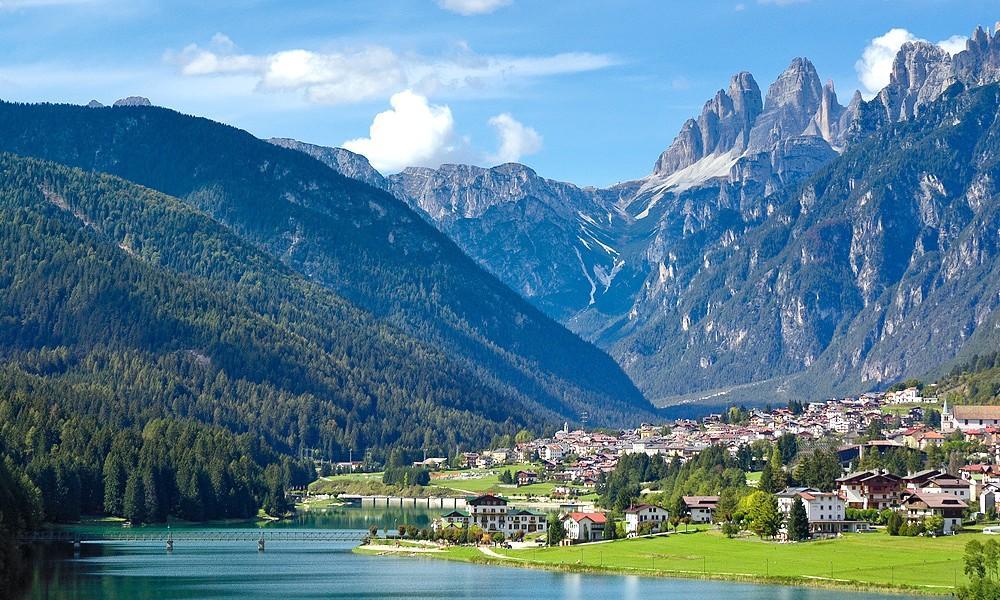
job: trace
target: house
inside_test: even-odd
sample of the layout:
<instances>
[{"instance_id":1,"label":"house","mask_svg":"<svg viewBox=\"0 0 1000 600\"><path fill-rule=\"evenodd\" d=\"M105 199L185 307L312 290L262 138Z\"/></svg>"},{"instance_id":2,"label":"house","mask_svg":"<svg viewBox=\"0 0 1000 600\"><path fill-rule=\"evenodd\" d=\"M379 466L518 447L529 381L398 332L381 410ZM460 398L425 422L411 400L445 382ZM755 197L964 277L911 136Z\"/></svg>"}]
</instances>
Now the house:
<instances>
[{"instance_id":1,"label":"house","mask_svg":"<svg viewBox=\"0 0 1000 600\"><path fill-rule=\"evenodd\" d=\"M943 533L948 534L961 526L965 509L969 506L961 499L953 495L945 493L935 493L913 492L904 496L901 505L905 512L907 521L911 523L920 523L927 517L936 515L942 517L944 522Z\"/></svg>"},{"instance_id":2,"label":"house","mask_svg":"<svg viewBox=\"0 0 1000 600\"><path fill-rule=\"evenodd\" d=\"M951 494L966 502L972 500L974 484L966 480L954 477L946 474L942 474L929 479L920 487L918 491L929 493L944 493Z\"/></svg>"},{"instance_id":3,"label":"house","mask_svg":"<svg viewBox=\"0 0 1000 600\"><path fill-rule=\"evenodd\" d=\"M663 524L668 522L669 518L669 513L666 509L652 505L643 504L631 507L625 511L625 527L627 535L631 536L638 535L641 527L644 523L650 523L654 529L660 530Z\"/></svg>"},{"instance_id":4,"label":"house","mask_svg":"<svg viewBox=\"0 0 1000 600\"><path fill-rule=\"evenodd\" d=\"M1000 500L1000 486L991 483L985 485L982 489L979 495L979 509L982 514L990 514L996 510L998 500Z\"/></svg>"},{"instance_id":5,"label":"house","mask_svg":"<svg viewBox=\"0 0 1000 600\"><path fill-rule=\"evenodd\" d=\"M719 501L719 496L683 496L682 499L686 507L692 523L709 523L713 520L714 513Z\"/></svg>"},{"instance_id":6,"label":"house","mask_svg":"<svg viewBox=\"0 0 1000 600\"><path fill-rule=\"evenodd\" d=\"M986 427L1000 427L1000 406L959 405L950 407L946 401L943 406L941 419L941 432L947 434L956 431L965 432L971 430L982 429Z\"/></svg>"},{"instance_id":7,"label":"house","mask_svg":"<svg viewBox=\"0 0 1000 600\"><path fill-rule=\"evenodd\" d=\"M537 482L538 476L535 472L529 471L519 470L515 475L514 479L517 486L531 485Z\"/></svg>"},{"instance_id":8,"label":"house","mask_svg":"<svg viewBox=\"0 0 1000 600\"><path fill-rule=\"evenodd\" d=\"M438 470L447 465L447 458L439 457L434 457L430 458L427 458L421 461L413 462L413 466L418 468L423 467L432 470Z\"/></svg>"},{"instance_id":9,"label":"house","mask_svg":"<svg viewBox=\"0 0 1000 600\"><path fill-rule=\"evenodd\" d=\"M560 461L565 454L564 449L560 444L547 444L540 449L540 457L545 461L554 463Z\"/></svg>"},{"instance_id":10,"label":"house","mask_svg":"<svg viewBox=\"0 0 1000 600\"><path fill-rule=\"evenodd\" d=\"M566 540L570 543L576 543L597 541L605 539L605 528L608 522L604 513L572 512L563 517L563 523L566 534Z\"/></svg>"},{"instance_id":11,"label":"house","mask_svg":"<svg viewBox=\"0 0 1000 600\"><path fill-rule=\"evenodd\" d=\"M840 490L840 495L844 498L847 507L861 509L876 509L881 510L895 505L903 488L903 482L901 478L885 471L875 470L868 470L849 474L836 480Z\"/></svg>"},{"instance_id":12,"label":"house","mask_svg":"<svg viewBox=\"0 0 1000 600\"><path fill-rule=\"evenodd\" d=\"M845 520L846 502L837 492L822 492L813 488L797 487L799 488L787 488L777 495L779 510L787 517L790 513L796 497L802 499L809 523L810 533L822 535L834 535L845 532L857 531L858 522Z\"/></svg>"}]
</instances>

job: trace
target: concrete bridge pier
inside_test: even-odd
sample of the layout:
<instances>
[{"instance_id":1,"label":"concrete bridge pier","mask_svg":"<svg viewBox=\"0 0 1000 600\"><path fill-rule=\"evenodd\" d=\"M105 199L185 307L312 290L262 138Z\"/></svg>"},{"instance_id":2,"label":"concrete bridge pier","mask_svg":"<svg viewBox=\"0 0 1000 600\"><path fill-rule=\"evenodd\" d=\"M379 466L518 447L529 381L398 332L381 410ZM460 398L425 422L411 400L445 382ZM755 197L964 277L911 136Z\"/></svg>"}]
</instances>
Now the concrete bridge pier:
<instances>
[{"instance_id":1,"label":"concrete bridge pier","mask_svg":"<svg viewBox=\"0 0 1000 600\"><path fill-rule=\"evenodd\" d=\"M257 543L258 551L259 552L264 552L265 550L265 540L263 535L262 533Z\"/></svg>"}]
</instances>

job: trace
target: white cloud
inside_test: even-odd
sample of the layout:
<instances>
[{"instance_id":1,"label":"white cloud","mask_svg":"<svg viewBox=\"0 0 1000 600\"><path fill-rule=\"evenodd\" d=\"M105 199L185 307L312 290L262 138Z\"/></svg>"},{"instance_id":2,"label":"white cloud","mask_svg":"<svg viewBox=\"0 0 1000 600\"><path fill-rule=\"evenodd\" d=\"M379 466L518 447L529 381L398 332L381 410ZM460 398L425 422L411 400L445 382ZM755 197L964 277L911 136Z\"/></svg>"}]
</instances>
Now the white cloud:
<instances>
[{"instance_id":1,"label":"white cloud","mask_svg":"<svg viewBox=\"0 0 1000 600\"><path fill-rule=\"evenodd\" d=\"M444 58L430 58L413 55L400 55L388 48L377 46L346 49L321 53L303 49L293 49L262 55L240 53L233 42L223 34L217 34L206 48L193 43L178 52L167 51L165 59L179 68L180 74L191 77L250 75L256 78L259 91L300 91L309 102L321 104L344 104L383 98L396 91L408 88L422 95L465 92L483 95L502 93L512 84L540 77L597 70L617 64L615 59L607 55L586 53L564 53L546 56L511 57L507 56L482 56L460 46L458 54Z\"/></svg>"},{"instance_id":2,"label":"white cloud","mask_svg":"<svg viewBox=\"0 0 1000 600\"><path fill-rule=\"evenodd\" d=\"M937 46L939 46L950 54L953 55L965 50L968 41L968 37L960 35L954 35L945 40L938 42Z\"/></svg>"},{"instance_id":3,"label":"white cloud","mask_svg":"<svg viewBox=\"0 0 1000 600\"><path fill-rule=\"evenodd\" d=\"M855 67L859 80L869 96L875 95L883 88L889 84L894 60L901 47L907 42L926 41L901 28L893 28L881 36L874 38L864 50L861 58L856 62ZM962 36L953 36L936 44L950 54L954 54L965 49L966 38Z\"/></svg>"},{"instance_id":4,"label":"white cloud","mask_svg":"<svg viewBox=\"0 0 1000 600\"><path fill-rule=\"evenodd\" d=\"M489 124L496 129L499 140L499 146L496 153L487 158L490 162L495 164L513 162L517 162L524 156L536 153L541 150L543 141L542 137L535 129L526 126L514 118L508 113L503 113L489 118Z\"/></svg>"},{"instance_id":5,"label":"white cloud","mask_svg":"<svg viewBox=\"0 0 1000 600\"><path fill-rule=\"evenodd\" d=\"M427 98L408 90L394 94L390 99L391 109L375 115L369 131L369 137L345 141L342 147L365 156L375 168L384 173L396 172L408 166L428 166L437 167L456 151L454 136L454 120L449 106L430 105Z\"/></svg>"},{"instance_id":6,"label":"white cloud","mask_svg":"<svg viewBox=\"0 0 1000 600\"><path fill-rule=\"evenodd\" d=\"M438 5L443 9L466 16L490 13L503 6L510 4L512 0L438 0Z\"/></svg>"}]
</instances>

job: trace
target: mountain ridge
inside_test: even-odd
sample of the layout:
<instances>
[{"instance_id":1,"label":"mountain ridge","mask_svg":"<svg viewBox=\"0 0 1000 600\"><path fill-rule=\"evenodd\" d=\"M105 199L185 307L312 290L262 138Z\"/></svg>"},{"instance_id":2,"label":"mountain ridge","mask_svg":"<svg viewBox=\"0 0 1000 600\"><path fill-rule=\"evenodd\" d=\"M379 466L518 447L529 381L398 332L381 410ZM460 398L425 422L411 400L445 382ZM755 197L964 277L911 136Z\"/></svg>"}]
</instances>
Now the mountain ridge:
<instances>
[{"instance_id":1,"label":"mountain ridge","mask_svg":"<svg viewBox=\"0 0 1000 600\"><path fill-rule=\"evenodd\" d=\"M1000 79L1000 28L991 34L978 27L964 49L952 56L928 42L907 42L896 56L889 85L868 102L857 91L846 106L840 104L832 81L824 84L808 59L795 58L763 95L750 73L740 72L703 107L700 117L688 120L645 178L604 190L585 189L535 176L530 187L504 189L479 176L455 179L456 167L401 172L388 178L404 184L393 189L485 267L542 309L610 352L653 399L692 393L689 377L663 382L663 362L654 358L666 348L692 347L691 329L713 307L711 303L679 313L693 287L726 285L701 274L712 269L714 249L741 248L747 236L779 216L780 195L792 190L836 160L847 149L880 131L892 130L894 124L921 118L927 108L957 84L963 90ZM705 391L769 380L780 381L810 366L825 345L842 333L822 333L814 350L794 350L775 329L773 346L756 358L766 364L749 378L721 375L698 384ZM858 382L835 389L861 391L901 376L897 368L869 366ZM697 372L726 372L709 352L685 368ZM820 200L808 186L799 201L803 211L813 210ZM488 211L463 214L457 208L486 200ZM660 328L667 313L678 328L670 333ZM579 196L560 197L555 188L578 190ZM607 218L599 220L587 212L597 206ZM534 281L547 281L551 286L540 293ZM834 393L832 388L808 393ZM795 356L786 367L777 366Z\"/></svg>"}]
</instances>

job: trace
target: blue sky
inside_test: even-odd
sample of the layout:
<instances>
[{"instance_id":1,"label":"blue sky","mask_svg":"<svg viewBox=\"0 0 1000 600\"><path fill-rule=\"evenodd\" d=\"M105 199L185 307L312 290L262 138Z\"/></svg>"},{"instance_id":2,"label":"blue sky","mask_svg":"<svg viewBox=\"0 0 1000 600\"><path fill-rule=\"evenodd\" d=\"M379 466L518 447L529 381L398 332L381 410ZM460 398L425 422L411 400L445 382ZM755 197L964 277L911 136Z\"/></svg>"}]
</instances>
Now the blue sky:
<instances>
[{"instance_id":1,"label":"blue sky","mask_svg":"<svg viewBox=\"0 0 1000 600\"><path fill-rule=\"evenodd\" d=\"M127 95L147 95L153 103L232 124L262 137L285 136L325 145L344 145L368 155L379 168L390 173L404 165L462 161L485 165L508 160L524 162L546 177L601 186L644 176L681 126L735 71L751 70L763 90L797 55L811 58L823 79L834 79L843 104L861 84L857 64L876 38L889 48L911 35L936 42L969 35L977 23L989 27L1000 18L1000 5L994 0L433 0L228 1L0 0L0 97L7 100L85 103L94 98L106 103ZM863 71L870 86L884 76L886 61L871 60Z\"/></svg>"}]
</instances>

